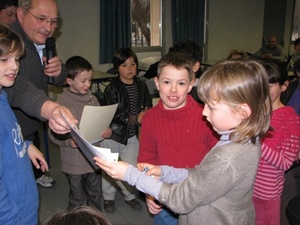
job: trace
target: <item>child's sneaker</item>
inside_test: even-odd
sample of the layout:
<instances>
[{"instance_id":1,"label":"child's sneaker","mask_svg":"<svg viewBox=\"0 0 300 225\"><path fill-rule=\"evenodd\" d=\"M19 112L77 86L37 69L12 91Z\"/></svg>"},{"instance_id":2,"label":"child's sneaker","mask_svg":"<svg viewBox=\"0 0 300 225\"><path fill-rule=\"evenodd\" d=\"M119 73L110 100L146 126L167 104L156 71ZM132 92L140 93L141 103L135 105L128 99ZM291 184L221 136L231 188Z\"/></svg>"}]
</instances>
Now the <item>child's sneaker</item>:
<instances>
[{"instance_id":1,"label":"child's sneaker","mask_svg":"<svg viewBox=\"0 0 300 225\"><path fill-rule=\"evenodd\" d=\"M43 187L44 187L48 188L53 186L51 182L48 181L52 180L52 182L54 181L53 178L43 175L39 178L37 180L36 178L36 183L37 183Z\"/></svg>"}]
</instances>

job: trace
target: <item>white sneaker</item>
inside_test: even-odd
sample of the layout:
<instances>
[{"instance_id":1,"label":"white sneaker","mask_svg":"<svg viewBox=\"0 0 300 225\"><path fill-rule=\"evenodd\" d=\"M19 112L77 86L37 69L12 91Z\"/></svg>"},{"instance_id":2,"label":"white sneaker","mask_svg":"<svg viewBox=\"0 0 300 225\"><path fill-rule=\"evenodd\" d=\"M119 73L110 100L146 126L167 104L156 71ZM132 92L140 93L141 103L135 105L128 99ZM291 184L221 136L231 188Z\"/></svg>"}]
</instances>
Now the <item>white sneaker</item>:
<instances>
[{"instance_id":1,"label":"white sneaker","mask_svg":"<svg viewBox=\"0 0 300 225\"><path fill-rule=\"evenodd\" d=\"M42 179L47 183L53 183L54 181L54 179L48 175L44 175L46 174L42 175Z\"/></svg>"},{"instance_id":2,"label":"white sneaker","mask_svg":"<svg viewBox=\"0 0 300 225\"><path fill-rule=\"evenodd\" d=\"M47 176L42 175L44 176L39 177L41 178L36 179L36 183L42 186L43 187L44 187L48 188L53 186L50 182L46 182L46 180L48 180L43 178Z\"/></svg>"}]
</instances>

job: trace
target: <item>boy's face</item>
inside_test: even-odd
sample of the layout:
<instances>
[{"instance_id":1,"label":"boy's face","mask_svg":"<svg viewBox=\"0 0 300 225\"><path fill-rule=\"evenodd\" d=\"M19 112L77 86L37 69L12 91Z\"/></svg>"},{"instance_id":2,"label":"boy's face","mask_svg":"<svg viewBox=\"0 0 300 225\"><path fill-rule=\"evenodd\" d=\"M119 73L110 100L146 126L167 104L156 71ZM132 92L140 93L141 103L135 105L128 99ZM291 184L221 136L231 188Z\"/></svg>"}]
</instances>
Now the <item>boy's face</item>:
<instances>
[{"instance_id":1,"label":"boy's face","mask_svg":"<svg viewBox=\"0 0 300 225\"><path fill-rule=\"evenodd\" d=\"M92 75L93 74L92 70L89 71L85 70L77 74L73 80L69 78L67 78L67 83L69 84L70 88L71 91L75 93L86 94L88 91L91 85Z\"/></svg>"},{"instance_id":2,"label":"boy's face","mask_svg":"<svg viewBox=\"0 0 300 225\"><path fill-rule=\"evenodd\" d=\"M169 110L173 110L178 109L186 105L186 99L187 95L191 90L193 86L194 82L191 81L189 77L189 73L185 68L178 69L172 66L166 66L162 68L159 78L155 77L154 79L155 83L160 95L160 97L164 105L165 109Z\"/></svg>"},{"instance_id":3,"label":"boy's face","mask_svg":"<svg viewBox=\"0 0 300 225\"><path fill-rule=\"evenodd\" d=\"M0 22L5 25L8 26L13 23L16 19L16 15L17 7L13 6L10 6L6 8L1 10L0 13Z\"/></svg>"},{"instance_id":4,"label":"boy's face","mask_svg":"<svg viewBox=\"0 0 300 225\"><path fill-rule=\"evenodd\" d=\"M18 56L15 54L9 54L0 57L0 89L2 89L2 87L9 87L13 85L18 73L19 67L19 56Z\"/></svg>"},{"instance_id":5,"label":"boy's face","mask_svg":"<svg viewBox=\"0 0 300 225\"><path fill-rule=\"evenodd\" d=\"M118 70L120 77L121 81L126 84L131 84L133 83L133 79L136 74L137 68L137 66L133 58L131 57L130 56L124 63L119 66Z\"/></svg>"},{"instance_id":6,"label":"boy's face","mask_svg":"<svg viewBox=\"0 0 300 225\"><path fill-rule=\"evenodd\" d=\"M300 44L299 44L295 45L294 49L295 47L295 52L300 52Z\"/></svg>"}]
</instances>

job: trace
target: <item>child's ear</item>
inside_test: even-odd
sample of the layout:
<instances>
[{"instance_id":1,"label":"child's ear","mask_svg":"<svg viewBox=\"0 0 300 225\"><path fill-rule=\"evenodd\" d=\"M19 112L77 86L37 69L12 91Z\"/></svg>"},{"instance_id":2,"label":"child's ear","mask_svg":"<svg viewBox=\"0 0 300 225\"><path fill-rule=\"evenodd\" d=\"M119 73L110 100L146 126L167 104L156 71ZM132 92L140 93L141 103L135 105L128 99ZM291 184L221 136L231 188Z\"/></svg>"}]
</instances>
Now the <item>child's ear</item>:
<instances>
[{"instance_id":1,"label":"child's ear","mask_svg":"<svg viewBox=\"0 0 300 225\"><path fill-rule=\"evenodd\" d=\"M69 85L73 84L72 83L72 79L68 78L66 78L66 83Z\"/></svg>"},{"instance_id":2,"label":"child's ear","mask_svg":"<svg viewBox=\"0 0 300 225\"><path fill-rule=\"evenodd\" d=\"M155 78L154 76L154 81L157 89L159 92L159 83L157 75Z\"/></svg>"},{"instance_id":3,"label":"child's ear","mask_svg":"<svg viewBox=\"0 0 300 225\"><path fill-rule=\"evenodd\" d=\"M190 81L190 83L188 89L188 94L192 89L194 85L195 81L195 80L194 80Z\"/></svg>"},{"instance_id":4,"label":"child's ear","mask_svg":"<svg viewBox=\"0 0 300 225\"><path fill-rule=\"evenodd\" d=\"M280 85L281 92L287 91L286 90L289 84L289 81L285 81L282 85Z\"/></svg>"},{"instance_id":5,"label":"child's ear","mask_svg":"<svg viewBox=\"0 0 300 225\"><path fill-rule=\"evenodd\" d=\"M248 104L244 103L240 105L239 110L241 117L242 120L247 118L251 115L252 111Z\"/></svg>"}]
</instances>

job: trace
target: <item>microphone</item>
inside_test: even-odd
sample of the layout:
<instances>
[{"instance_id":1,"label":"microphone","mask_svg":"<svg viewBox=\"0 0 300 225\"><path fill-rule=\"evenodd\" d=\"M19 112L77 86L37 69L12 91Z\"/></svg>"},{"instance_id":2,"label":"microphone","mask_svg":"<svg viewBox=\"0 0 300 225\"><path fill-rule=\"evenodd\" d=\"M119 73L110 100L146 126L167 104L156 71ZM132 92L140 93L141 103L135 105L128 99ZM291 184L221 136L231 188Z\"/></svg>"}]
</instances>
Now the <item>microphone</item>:
<instances>
[{"instance_id":1,"label":"microphone","mask_svg":"<svg viewBox=\"0 0 300 225\"><path fill-rule=\"evenodd\" d=\"M46 50L46 55L47 63L49 62L47 61L54 57L56 56L55 50L56 46L55 43L55 39L52 37L48 37L46 40L45 46ZM49 84L53 84L54 80L54 78L52 77L48 77L48 82Z\"/></svg>"}]
</instances>

